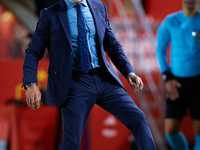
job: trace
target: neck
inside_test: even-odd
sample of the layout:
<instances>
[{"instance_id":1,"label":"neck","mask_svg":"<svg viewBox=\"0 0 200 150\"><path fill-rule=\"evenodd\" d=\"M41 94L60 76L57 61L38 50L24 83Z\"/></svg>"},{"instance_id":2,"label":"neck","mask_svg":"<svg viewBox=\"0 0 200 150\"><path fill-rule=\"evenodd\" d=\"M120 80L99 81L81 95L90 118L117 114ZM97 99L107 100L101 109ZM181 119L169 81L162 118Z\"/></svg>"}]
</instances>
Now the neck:
<instances>
[{"instance_id":1,"label":"neck","mask_svg":"<svg viewBox=\"0 0 200 150\"><path fill-rule=\"evenodd\" d=\"M81 0L68 0L74 3L77 3L83 1Z\"/></svg>"},{"instance_id":2,"label":"neck","mask_svg":"<svg viewBox=\"0 0 200 150\"><path fill-rule=\"evenodd\" d=\"M192 9L183 8L183 10L184 14L188 17L192 17L196 15L198 13L198 9L197 8L190 10Z\"/></svg>"}]
</instances>

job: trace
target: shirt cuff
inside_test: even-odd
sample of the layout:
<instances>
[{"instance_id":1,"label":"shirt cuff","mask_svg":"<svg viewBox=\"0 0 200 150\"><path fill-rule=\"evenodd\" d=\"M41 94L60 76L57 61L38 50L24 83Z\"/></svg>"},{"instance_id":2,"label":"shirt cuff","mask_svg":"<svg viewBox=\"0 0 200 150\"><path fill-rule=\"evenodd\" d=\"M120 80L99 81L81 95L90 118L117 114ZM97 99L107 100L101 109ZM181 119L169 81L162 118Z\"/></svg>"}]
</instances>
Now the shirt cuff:
<instances>
[{"instance_id":1,"label":"shirt cuff","mask_svg":"<svg viewBox=\"0 0 200 150\"><path fill-rule=\"evenodd\" d=\"M129 72L131 73L128 73L127 77L132 74L136 75L135 74L134 72Z\"/></svg>"}]
</instances>

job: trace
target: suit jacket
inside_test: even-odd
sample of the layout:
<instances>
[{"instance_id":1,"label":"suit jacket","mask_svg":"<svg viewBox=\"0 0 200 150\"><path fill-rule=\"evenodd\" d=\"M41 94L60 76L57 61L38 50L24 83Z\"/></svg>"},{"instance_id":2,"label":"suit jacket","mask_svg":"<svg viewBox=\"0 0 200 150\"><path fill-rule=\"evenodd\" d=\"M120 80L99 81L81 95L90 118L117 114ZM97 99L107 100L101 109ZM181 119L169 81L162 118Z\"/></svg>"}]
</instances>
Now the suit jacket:
<instances>
[{"instance_id":1,"label":"suit jacket","mask_svg":"<svg viewBox=\"0 0 200 150\"><path fill-rule=\"evenodd\" d=\"M67 98L72 74L73 60L73 51L68 19L67 11L67 7L64 0L62 0L57 3L53 5L48 8L43 9L40 14L40 18L33 36L28 48L27 47L23 68L23 86L29 82L33 83L37 83L37 72L38 62L43 56L44 52L47 46L49 54L49 61L48 78L46 98L46 103L57 106L61 106L65 102ZM96 39L97 45L97 49L101 50L101 56L104 63L107 69L120 85L124 88L118 76L110 65L106 58L105 52L106 52L114 64L121 73L126 77L129 73L134 71L125 54L120 44L115 37L109 23L107 12L107 8L103 2L96 0L87 0L88 5L92 13L96 28L97 34Z\"/></svg>"}]
</instances>

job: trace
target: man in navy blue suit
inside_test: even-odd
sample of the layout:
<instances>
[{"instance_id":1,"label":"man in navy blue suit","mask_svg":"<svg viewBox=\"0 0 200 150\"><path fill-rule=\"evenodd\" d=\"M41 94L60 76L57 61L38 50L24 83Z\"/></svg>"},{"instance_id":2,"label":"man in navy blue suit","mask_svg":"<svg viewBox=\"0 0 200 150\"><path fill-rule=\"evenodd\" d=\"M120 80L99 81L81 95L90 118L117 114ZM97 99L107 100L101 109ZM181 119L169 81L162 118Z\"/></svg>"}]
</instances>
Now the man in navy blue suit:
<instances>
[{"instance_id":1,"label":"man in navy blue suit","mask_svg":"<svg viewBox=\"0 0 200 150\"><path fill-rule=\"evenodd\" d=\"M26 100L27 104L31 109L35 110L40 107L39 102L41 98L41 94L37 86L37 72L38 62L43 56L46 46L49 53L49 61L48 80L46 98L46 103L61 107L63 126L63 132L62 141L59 150L79 150L81 139L83 129L90 111L95 103L118 118L121 122L131 130L135 138L136 144L140 150L155 150L155 144L144 113L139 109L127 93L119 78L106 59L105 52L106 52L116 67L127 79L131 87L139 93L143 88L143 83L140 77L136 76L133 68L126 57L120 44L115 37L110 26L105 4L97 0L62 0L48 8L43 9L40 14L40 18L30 44L26 51L23 69L23 85L27 91L27 96Z\"/></svg>"}]
</instances>

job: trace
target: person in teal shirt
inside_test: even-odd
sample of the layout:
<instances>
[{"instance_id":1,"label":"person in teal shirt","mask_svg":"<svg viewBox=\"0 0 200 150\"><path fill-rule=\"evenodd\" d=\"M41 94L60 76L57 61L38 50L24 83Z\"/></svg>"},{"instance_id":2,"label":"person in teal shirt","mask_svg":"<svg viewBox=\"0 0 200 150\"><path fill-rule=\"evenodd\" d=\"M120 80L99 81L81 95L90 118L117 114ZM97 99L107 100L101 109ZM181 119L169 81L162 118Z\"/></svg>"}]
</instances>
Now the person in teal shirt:
<instances>
[{"instance_id":1,"label":"person in teal shirt","mask_svg":"<svg viewBox=\"0 0 200 150\"><path fill-rule=\"evenodd\" d=\"M200 82L200 13L197 8L197 0L182 0L183 10L172 14L168 15L161 24L158 30L157 35L157 47L156 54L161 73L165 82L166 96L166 109L165 128L166 138L170 146L174 150L189 150L188 142L184 135L180 131L182 116L186 115L186 111L189 107L191 118L192 116L193 121L193 125L195 137L195 143L194 150L200 150L200 86L199 88ZM167 51L169 44L171 44L170 59L169 57L170 62L169 64L167 56Z\"/></svg>"}]
</instances>

